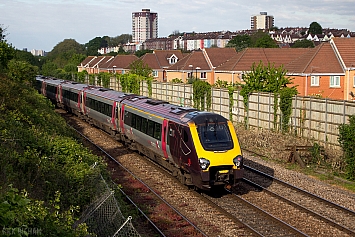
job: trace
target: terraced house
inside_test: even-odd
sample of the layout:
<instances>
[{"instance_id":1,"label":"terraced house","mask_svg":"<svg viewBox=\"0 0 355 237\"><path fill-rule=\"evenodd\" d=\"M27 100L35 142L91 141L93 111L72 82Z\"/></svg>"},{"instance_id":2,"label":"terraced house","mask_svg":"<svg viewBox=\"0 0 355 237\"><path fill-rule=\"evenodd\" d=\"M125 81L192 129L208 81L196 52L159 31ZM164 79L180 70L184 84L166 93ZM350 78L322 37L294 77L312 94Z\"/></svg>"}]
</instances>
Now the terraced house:
<instances>
[{"instance_id":1,"label":"terraced house","mask_svg":"<svg viewBox=\"0 0 355 237\"><path fill-rule=\"evenodd\" d=\"M183 82L187 82L189 78L194 77L204 80L211 84L215 84L218 80L225 81L229 83L243 83L242 79L242 75L249 72L253 64L259 64L260 61L265 65L271 64L277 67L282 66L287 72L287 76L293 79L293 82L297 87L300 96L316 96L324 98L328 98L344 100L353 100L355 96L355 37L342 37L340 38L332 38L330 41L321 43L314 48L248 48L240 52L236 52L234 48L205 48L201 50L197 50L187 54L183 54L180 50L156 50L151 54L145 55L138 59L148 64L153 70L153 76L156 81L169 82L175 78L182 79ZM115 71L113 67L107 63L114 58L102 56L103 57L89 57L82 62L78 67L78 71L86 70L90 73L97 73L101 71L106 71L120 73L120 71ZM117 55L115 61L124 60ZM129 71L128 65L123 68L123 71Z\"/></svg>"}]
</instances>

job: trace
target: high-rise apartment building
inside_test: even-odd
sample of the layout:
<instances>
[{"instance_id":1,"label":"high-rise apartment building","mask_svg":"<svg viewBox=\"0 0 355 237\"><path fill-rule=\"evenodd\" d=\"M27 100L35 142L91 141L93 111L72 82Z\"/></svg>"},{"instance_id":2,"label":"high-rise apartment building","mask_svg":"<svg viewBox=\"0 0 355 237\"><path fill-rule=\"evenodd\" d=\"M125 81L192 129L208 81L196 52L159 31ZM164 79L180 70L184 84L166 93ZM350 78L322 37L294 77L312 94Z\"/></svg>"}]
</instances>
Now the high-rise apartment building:
<instances>
[{"instance_id":1,"label":"high-rise apartment building","mask_svg":"<svg viewBox=\"0 0 355 237\"><path fill-rule=\"evenodd\" d=\"M274 18L273 16L269 16L268 17L267 12L260 12L260 15L253 15L251 18L251 28L252 30L265 29L269 29L273 27L274 25Z\"/></svg>"},{"instance_id":2,"label":"high-rise apartment building","mask_svg":"<svg viewBox=\"0 0 355 237\"><path fill-rule=\"evenodd\" d=\"M136 43L140 43L145 41L146 39L157 38L158 38L158 17L157 13L150 12L150 9L142 9L142 11L140 12L133 12L132 15L132 41Z\"/></svg>"}]
</instances>

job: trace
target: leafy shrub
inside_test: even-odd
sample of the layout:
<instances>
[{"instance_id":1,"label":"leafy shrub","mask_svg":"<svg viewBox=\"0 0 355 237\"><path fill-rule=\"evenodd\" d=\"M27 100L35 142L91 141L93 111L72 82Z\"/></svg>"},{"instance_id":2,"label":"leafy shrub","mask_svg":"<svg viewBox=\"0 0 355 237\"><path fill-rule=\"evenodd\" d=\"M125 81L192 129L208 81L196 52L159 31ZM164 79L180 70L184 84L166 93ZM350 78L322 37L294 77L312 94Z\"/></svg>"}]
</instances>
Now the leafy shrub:
<instances>
[{"instance_id":1,"label":"leafy shrub","mask_svg":"<svg viewBox=\"0 0 355 237\"><path fill-rule=\"evenodd\" d=\"M354 147L355 141L355 115L353 115L349 117L349 124L341 124L339 127L339 135L338 140L344 152L344 156L346 164L347 164L345 168L346 169L346 173L347 179L351 180L355 180L355 145Z\"/></svg>"},{"instance_id":2,"label":"leafy shrub","mask_svg":"<svg viewBox=\"0 0 355 237\"><path fill-rule=\"evenodd\" d=\"M68 128L63 118L54 111L54 107L49 101L28 85L15 82L1 77L0 85L0 182L3 186L0 192L0 229L7 228L16 229L23 231L22 227L40 227L44 236L83 236L73 232L72 226L76 214L89 203L94 184L91 179L92 175L99 172L105 173L104 164L100 158L90 153L88 149L83 146L75 136L72 130ZM18 236L27 235L22 231ZM92 169L94 163L98 168ZM27 190L21 193L17 190Z\"/></svg>"}]
</instances>

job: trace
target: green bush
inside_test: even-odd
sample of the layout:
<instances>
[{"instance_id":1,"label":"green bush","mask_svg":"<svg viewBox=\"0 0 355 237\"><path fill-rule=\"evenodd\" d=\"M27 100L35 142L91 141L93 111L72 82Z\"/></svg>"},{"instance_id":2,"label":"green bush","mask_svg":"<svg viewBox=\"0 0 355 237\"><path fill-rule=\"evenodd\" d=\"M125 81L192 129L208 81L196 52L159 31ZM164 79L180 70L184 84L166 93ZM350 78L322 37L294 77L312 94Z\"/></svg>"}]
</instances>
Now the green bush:
<instances>
[{"instance_id":1,"label":"green bush","mask_svg":"<svg viewBox=\"0 0 355 237\"><path fill-rule=\"evenodd\" d=\"M339 127L339 135L338 140L344 152L344 157L346 165L345 170L347 178L347 179L355 181L355 127L355 115L353 115L349 117L349 124L341 124Z\"/></svg>"},{"instance_id":2,"label":"green bush","mask_svg":"<svg viewBox=\"0 0 355 237\"><path fill-rule=\"evenodd\" d=\"M79 212L89 203L95 183L91 181L93 174L100 173L107 175L104 163L100 158L90 153L90 151L82 145L71 129L69 129L64 119L54 111L54 107L49 101L28 85L20 83L0 77L0 183L3 187L0 191L0 230L13 231L18 230L17 236L25 236L24 228L40 228L42 236L84 236L85 230L72 230L72 225ZM91 168L94 164L98 164L95 169ZM21 193L17 190L26 190Z\"/></svg>"},{"instance_id":3,"label":"green bush","mask_svg":"<svg viewBox=\"0 0 355 237\"><path fill-rule=\"evenodd\" d=\"M208 111L211 107L211 100L212 102L211 93L211 85L207 82L200 80L194 80L192 85L193 85L193 95L194 108L204 111L205 109L205 103Z\"/></svg>"}]
</instances>

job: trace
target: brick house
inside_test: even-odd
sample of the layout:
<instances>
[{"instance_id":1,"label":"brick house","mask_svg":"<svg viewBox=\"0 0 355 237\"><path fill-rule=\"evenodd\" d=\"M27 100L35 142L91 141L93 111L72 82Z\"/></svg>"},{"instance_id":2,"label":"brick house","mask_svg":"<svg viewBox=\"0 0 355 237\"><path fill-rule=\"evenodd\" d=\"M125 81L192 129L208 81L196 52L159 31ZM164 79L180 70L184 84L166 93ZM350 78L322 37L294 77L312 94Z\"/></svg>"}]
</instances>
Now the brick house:
<instances>
[{"instance_id":1,"label":"brick house","mask_svg":"<svg viewBox=\"0 0 355 237\"><path fill-rule=\"evenodd\" d=\"M129 67L131 63L138 59L138 57L134 55L116 55L113 59L108 61L105 63L101 64L100 69L101 72L108 72L112 73L123 74L127 71L129 71Z\"/></svg>"},{"instance_id":2,"label":"brick house","mask_svg":"<svg viewBox=\"0 0 355 237\"><path fill-rule=\"evenodd\" d=\"M342 67L345 73L344 82L344 89L343 87L344 94L344 98L342 99L349 100L354 100L355 98L355 38L353 37L348 37L344 38L333 38L330 42L331 45L333 49L336 53L338 57Z\"/></svg>"},{"instance_id":3,"label":"brick house","mask_svg":"<svg viewBox=\"0 0 355 237\"><path fill-rule=\"evenodd\" d=\"M114 58L113 56L88 56L86 59L77 66L78 68L78 72L85 70L90 74L95 74L100 73L101 67L101 66Z\"/></svg>"},{"instance_id":4,"label":"brick house","mask_svg":"<svg viewBox=\"0 0 355 237\"><path fill-rule=\"evenodd\" d=\"M215 84L217 79L215 76L215 68L223 63L237 54L236 50L233 48L205 48L205 49L194 51L186 56L181 60L178 61L175 65L171 66L167 69L167 80L170 81L175 78L182 79L183 82L187 82L189 78L193 77L201 79L206 81L211 84Z\"/></svg>"},{"instance_id":5,"label":"brick house","mask_svg":"<svg viewBox=\"0 0 355 237\"><path fill-rule=\"evenodd\" d=\"M262 61L265 66L269 63L277 68L281 66L287 71L287 75L291 78L298 91L300 96L318 96L324 98L329 98L343 100L355 100L355 37L334 37L327 42L322 42L314 48L248 48L240 52L236 52L235 48L205 48L201 50L193 51L188 54L184 54L179 50L156 50L152 53L146 54L139 59L148 64L153 70L153 76L156 81L169 82L175 78L182 79L183 82L187 82L189 78L194 77L204 80L211 84L215 84L218 80L225 81L229 83L242 83L242 74L250 71L253 63L258 64ZM129 60L121 56L111 57L100 56L98 57L87 57L78 67L78 71L86 70L90 73L98 73L101 71L115 71L121 73L127 68L126 64L129 65L127 61L131 62L137 59L131 56ZM116 65L116 69L112 66Z\"/></svg>"},{"instance_id":6,"label":"brick house","mask_svg":"<svg viewBox=\"0 0 355 237\"><path fill-rule=\"evenodd\" d=\"M138 59L141 60L149 66L153 71L153 75L154 80L163 82L167 81L167 75L166 70L170 67L174 65L185 56L183 54L180 50L154 50L153 53L148 53L142 56L142 57Z\"/></svg>"}]
</instances>

